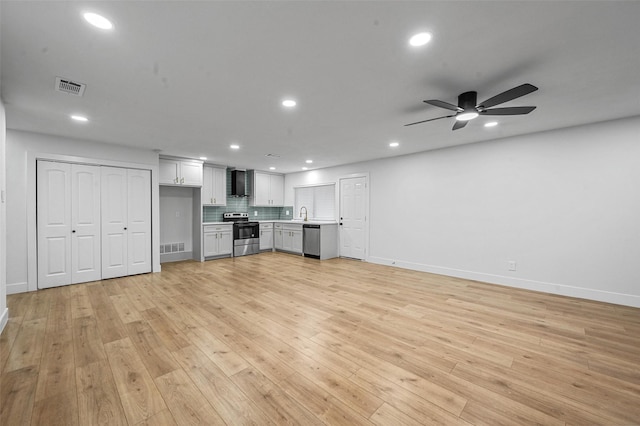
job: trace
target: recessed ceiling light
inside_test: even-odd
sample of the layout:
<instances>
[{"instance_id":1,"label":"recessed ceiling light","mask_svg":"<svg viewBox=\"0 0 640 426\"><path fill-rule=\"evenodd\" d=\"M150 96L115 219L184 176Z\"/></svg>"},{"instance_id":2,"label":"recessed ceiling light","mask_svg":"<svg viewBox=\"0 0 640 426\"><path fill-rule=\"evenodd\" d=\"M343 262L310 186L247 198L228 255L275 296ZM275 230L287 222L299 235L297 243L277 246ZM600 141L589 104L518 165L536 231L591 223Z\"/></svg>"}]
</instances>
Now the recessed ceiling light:
<instances>
[{"instance_id":1,"label":"recessed ceiling light","mask_svg":"<svg viewBox=\"0 0 640 426\"><path fill-rule=\"evenodd\" d=\"M276 167L272 167L274 166L270 167L269 166L269 170L276 170Z\"/></svg>"},{"instance_id":2,"label":"recessed ceiling light","mask_svg":"<svg viewBox=\"0 0 640 426\"><path fill-rule=\"evenodd\" d=\"M88 122L89 121L87 117L79 115L71 115L70 118L76 121L84 122Z\"/></svg>"},{"instance_id":3,"label":"recessed ceiling light","mask_svg":"<svg viewBox=\"0 0 640 426\"><path fill-rule=\"evenodd\" d=\"M282 101L282 105L289 108L295 107L297 105L296 101L291 99L287 99L287 100Z\"/></svg>"},{"instance_id":4,"label":"recessed ceiling light","mask_svg":"<svg viewBox=\"0 0 640 426\"><path fill-rule=\"evenodd\" d=\"M492 121L494 122L488 122L484 124L484 127L494 127L498 125L498 122Z\"/></svg>"},{"instance_id":5,"label":"recessed ceiling light","mask_svg":"<svg viewBox=\"0 0 640 426\"><path fill-rule=\"evenodd\" d=\"M98 28L108 30L113 28L113 24L109 20L102 16L91 12L88 12L83 15L84 19L92 25Z\"/></svg>"},{"instance_id":6,"label":"recessed ceiling light","mask_svg":"<svg viewBox=\"0 0 640 426\"><path fill-rule=\"evenodd\" d=\"M302 170L308 170L308 167L302 167Z\"/></svg>"},{"instance_id":7,"label":"recessed ceiling light","mask_svg":"<svg viewBox=\"0 0 640 426\"><path fill-rule=\"evenodd\" d=\"M393 142L389 143L389 146L392 147L398 147L399 145L399 143L397 142Z\"/></svg>"},{"instance_id":8,"label":"recessed ceiling light","mask_svg":"<svg viewBox=\"0 0 640 426\"><path fill-rule=\"evenodd\" d=\"M207 160L207 157L202 156L198 158L200 158L200 160L204 160L202 161Z\"/></svg>"},{"instance_id":9,"label":"recessed ceiling light","mask_svg":"<svg viewBox=\"0 0 640 426\"><path fill-rule=\"evenodd\" d=\"M236 144L232 144L231 143L230 148L236 150L240 148L240 146Z\"/></svg>"},{"instance_id":10,"label":"recessed ceiling light","mask_svg":"<svg viewBox=\"0 0 640 426\"><path fill-rule=\"evenodd\" d=\"M312 164L313 162L314 161L309 159L305 161L307 164Z\"/></svg>"},{"instance_id":11,"label":"recessed ceiling light","mask_svg":"<svg viewBox=\"0 0 640 426\"><path fill-rule=\"evenodd\" d=\"M470 112L465 112L457 114L455 118L459 121L468 121L478 117L478 113L474 111L468 111Z\"/></svg>"},{"instance_id":12,"label":"recessed ceiling light","mask_svg":"<svg viewBox=\"0 0 640 426\"><path fill-rule=\"evenodd\" d=\"M426 44L430 41L432 37L430 33L426 32L422 32L424 33L419 33L414 35L410 38L409 43L412 46L417 47L422 46Z\"/></svg>"}]
</instances>

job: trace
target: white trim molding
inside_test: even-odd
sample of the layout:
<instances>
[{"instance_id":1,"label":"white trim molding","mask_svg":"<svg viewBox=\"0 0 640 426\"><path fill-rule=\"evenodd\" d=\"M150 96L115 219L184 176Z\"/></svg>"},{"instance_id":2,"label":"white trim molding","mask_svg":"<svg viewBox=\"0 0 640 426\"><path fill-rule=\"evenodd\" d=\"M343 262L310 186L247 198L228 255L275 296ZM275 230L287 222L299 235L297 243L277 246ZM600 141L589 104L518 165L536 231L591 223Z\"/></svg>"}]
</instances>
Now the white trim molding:
<instances>
[{"instance_id":1,"label":"white trim molding","mask_svg":"<svg viewBox=\"0 0 640 426\"><path fill-rule=\"evenodd\" d=\"M0 316L0 334L2 333L8 321L8 308L5 308L1 315Z\"/></svg>"},{"instance_id":2,"label":"white trim molding","mask_svg":"<svg viewBox=\"0 0 640 426\"><path fill-rule=\"evenodd\" d=\"M477 281L489 284L498 285L570 297L640 308L640 296L577 287L564 284L550 283L533 280L456 269L418 263L407 262L377 257L371 257L367 260L372 263L396 267L447 276Z\"/></svg>"}]
</instances>

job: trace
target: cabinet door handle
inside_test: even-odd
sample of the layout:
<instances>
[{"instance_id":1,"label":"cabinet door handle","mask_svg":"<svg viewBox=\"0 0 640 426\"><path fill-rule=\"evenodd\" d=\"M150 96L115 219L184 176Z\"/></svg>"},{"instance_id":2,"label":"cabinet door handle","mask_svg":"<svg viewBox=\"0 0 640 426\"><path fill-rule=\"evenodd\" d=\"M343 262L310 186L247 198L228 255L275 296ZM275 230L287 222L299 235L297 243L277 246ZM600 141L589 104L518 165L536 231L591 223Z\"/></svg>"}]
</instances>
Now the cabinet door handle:
<instances>
[{"instance_id":1,"label":"cabinet door handle","mask_svg":"<svg viewBox=\"0 0 640 426\"><path fill-rule=\"evenodd\" d=\"M72 233L76 233L76 230L72 230Z\"/></svg>"},{"instance_id":2,"label":"cabinet door handle","mask_svg":"<svg viewBox=\"0 0 640 426\"><path fill-rule=\"evenodd\" d=\"M127 229L127 227L124 227L125 232Z\"/></svg>"}]
</instances>

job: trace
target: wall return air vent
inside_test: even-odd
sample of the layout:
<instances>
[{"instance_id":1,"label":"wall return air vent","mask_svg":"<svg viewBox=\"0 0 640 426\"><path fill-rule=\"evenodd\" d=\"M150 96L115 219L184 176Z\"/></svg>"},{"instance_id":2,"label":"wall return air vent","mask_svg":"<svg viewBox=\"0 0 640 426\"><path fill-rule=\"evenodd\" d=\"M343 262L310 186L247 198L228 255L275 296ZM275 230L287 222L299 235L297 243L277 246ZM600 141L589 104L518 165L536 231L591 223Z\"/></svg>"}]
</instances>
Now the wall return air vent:
<instances>
[{"instance_id":1,"label":"wall return air vent","mask_svg":"<svg viewBox=\"0 0 640 426\"><path fill-rule=\"evenodd\" d=\"M56 77L55 90L61 92L70 94L76 96L83 96L86 86L86 84L73 81L69 79L58 77Z\"/></svg>"}]
</instances>

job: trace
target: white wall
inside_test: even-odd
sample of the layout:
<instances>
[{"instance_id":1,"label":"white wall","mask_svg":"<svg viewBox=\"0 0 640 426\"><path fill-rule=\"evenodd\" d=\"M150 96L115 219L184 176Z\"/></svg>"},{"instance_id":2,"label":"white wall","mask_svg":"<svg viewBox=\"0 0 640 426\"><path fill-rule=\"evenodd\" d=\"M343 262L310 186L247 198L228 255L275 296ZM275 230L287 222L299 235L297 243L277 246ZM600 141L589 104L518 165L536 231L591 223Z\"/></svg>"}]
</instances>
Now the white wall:
<instances>
[{"instance_id":1,"label":"white wall","mask_svg":"<svg viewBox=\"0 0 640 426\"><path fill-rule=\"evenodd\" d=\"M331 182L352 173L368 172L370 176L370 235L367 261L384 264L396 261L396 266L559 294L640 307L640 189L640 117L559 130L326 169L287 175L285 181L285 204L293 204L293 186ZM517 271L508 271L507 261L516 261ZM405 215L402 220L392 220L399 214Z\"/></svg>"},{"instance_id":2,"label":"white wall","mask_svg":"<svg viewBox=\"0 0 640 426\"><path fill-rule=\"evenodd\" d=\"M134 149L113 145L12 130L7 130L6 144L7 168L7 245L9 249L7 256L7 291L11 293L35 290L37 285L35 241L36 236L35 209L35 158L45 158L115 166L148 169L152 171L152 246L153 272L160 271L159 252L158 163L158 154L151 151Z\"/></svg>"},{"instance_id":3,"label":"white wall","mask_svg":"<svg viewBox=\"0 0 640 426\"><path fill-rule=\"evenodd\" d=\"M4 105L0 99L0 192L1 196L0 203L0 334L8 321L8 313L6 297L7 292L6 255L6 205L5 201L6 187L6 175L5 171L6 167L6 122Z\"/></svg>"}]
</instances>

